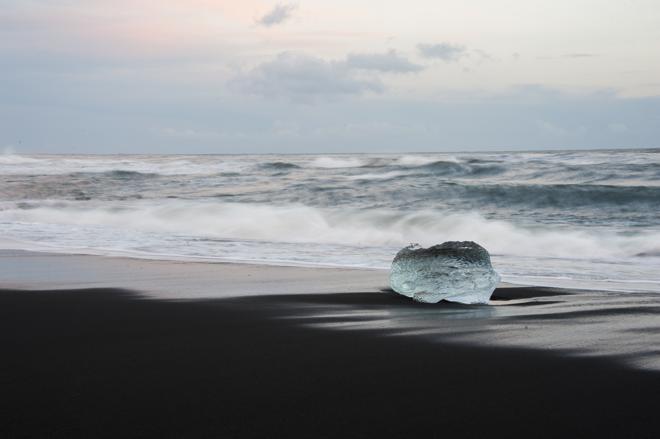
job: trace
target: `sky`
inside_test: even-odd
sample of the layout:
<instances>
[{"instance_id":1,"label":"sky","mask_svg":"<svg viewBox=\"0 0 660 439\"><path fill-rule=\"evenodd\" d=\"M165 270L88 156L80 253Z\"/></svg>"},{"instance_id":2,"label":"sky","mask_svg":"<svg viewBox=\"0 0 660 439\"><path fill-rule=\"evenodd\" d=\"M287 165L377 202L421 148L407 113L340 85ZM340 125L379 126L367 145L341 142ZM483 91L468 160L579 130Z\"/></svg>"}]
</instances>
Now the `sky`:
<instances>
[{"instance_id":1,"label":"sky","mask_svg":"<svg viewBox=\"0 0 660 439\"><path fill-rule=\"evenodd\" d=\"M433 0L352 0L279 2L251 0L0 0L0 151L25 153L293 153L453 151L660 147L660 2L656 0L471 0L455 1Z\"/></svg>"}]
</instances>

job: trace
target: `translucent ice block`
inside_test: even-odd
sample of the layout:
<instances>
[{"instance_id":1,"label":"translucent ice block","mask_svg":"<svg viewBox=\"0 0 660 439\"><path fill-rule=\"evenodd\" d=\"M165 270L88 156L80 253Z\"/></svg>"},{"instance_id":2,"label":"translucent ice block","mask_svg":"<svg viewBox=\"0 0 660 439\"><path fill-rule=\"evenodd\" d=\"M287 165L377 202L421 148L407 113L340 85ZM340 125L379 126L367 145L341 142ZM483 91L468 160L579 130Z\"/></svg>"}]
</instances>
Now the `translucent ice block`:
<instances>
[{"instance_id":1,"label":"translucent ice block","mask_svg":"<svg viewBox=\"0 0 660 439\"><path fill-rule=\"evenodd\" d=\"M400 250L394 258L390 274L390 285L394 291L420 302L435 303L444 300L468 304L487 303L500 280L499 276L492 267L488 250L471 241L450 241L427 248L414 244Z\"/></svg>"}]
</instances>

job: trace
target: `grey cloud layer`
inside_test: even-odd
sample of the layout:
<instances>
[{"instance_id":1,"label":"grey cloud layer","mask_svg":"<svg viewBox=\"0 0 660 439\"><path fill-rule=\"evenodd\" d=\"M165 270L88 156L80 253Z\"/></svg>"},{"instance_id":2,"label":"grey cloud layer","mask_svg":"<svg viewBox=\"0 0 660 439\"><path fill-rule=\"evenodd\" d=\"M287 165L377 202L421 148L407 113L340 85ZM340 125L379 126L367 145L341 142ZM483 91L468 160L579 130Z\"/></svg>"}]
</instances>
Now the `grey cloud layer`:
<instances>
[{"instance_id":1,"label":"grey cloud layer","mask_svg":"<svg viewBox=\"0 0 660 439\"><path fill-rule=\"evenodd\" d=\"M329 62L322 59L310 56L288 53L281 53L274 60L261 64L250 71L233 79L229 84L231 88L248 94L266 97L282 97L294 100L308 100L318 96L330 96L360 94L367 91L381 92L383 88L381 81L356 78L342 62Z\"/></svg>"},{"instance_id":2,"label":"grey cloud layer","mask_svg":"<svg viewBox=\"0 0 660 439\"><path fill-rule=\"evenodd\" d=\"M467 55L467 50L464 46L443 42L444 43L432 44L419 44L417 47L421 55L427 58L438 59L448 62L457 61L461 58Z\"/></svg>"},{"instance_id":3,"label":"grey cloud layer","mask_svg":"<svg viewBox=\"0 0 660 439\"><path fill-rule=\"evenodd\" d=\"M563 55L563 58L590 58L595 57L598 55L591 53L571 53Z\"/></svg>"},{"instance_id":4,"label":"grey cloud layer","mask_svg":"<svg viewBox=\"0 0 660 439\"><path fill-rule=\"evenodd\" d=\"M280 24L286 21L290 18L297 7L297 5L293 4L277 4L273 9L257 20L258 24L268 27Z\"/></svg>"},{"instance_id":5,"label":"grey cloud layer","mask_svg":"<svg viewBox=\"0 0 660 439\"><path fill-rule=\"evenodd\" d=\"M413 63L406 58L400 55L394 50L389 50L388 52L382 53L358 54L349 54L346 60L346 65L350 68L369 70L391 73L407 73L420 71L425 67Z\"/></svg>"},{"instance_id":6,"label":"grey cloud layer","mask_svg":"<svg viewBox=\"0 0 660 439\"><path fill-rule=\"evenodd\" d=\"M393 50L383 53L351 54L344 60L327 61L313 56L286 52L278 55L274 60L263 63L230 81L229 85L232 89L248 94L266 97L282 97L297 101L308 101L320 96L358 95L367 92L383 93L385 87L380 79L373 73L408 73L420 71L423 67L415 64Z\"/></svg>"},{"instance_id":7,"label":"grey cloud layer","mask_svg":"<svg viewBox=\"0 0 660 439\"><path fill-rule=\"evenodd\" d=\"M290 99L254 99L224 93L209 83L155 83L150 75L129 82L97 78L81 83L80 79L61 75L57 81L44 83L41 76L10 74L0 69L0 79L7 87L0 87L0 150L13 147L18 153L38 152L147 153L336 152L477 150L500 149L657 147L660 131L657 116L660 112L660 98L620 98L611 92L572 95L541 87L520 87L497 94L471 93L424 99L391 98L384 94L376 97L361 94L382 89L382 85L357 75L341 63L285 54L274 60L272 65L260 66L271 80L252 75L250 86L262 93L283 93L288 96L295 89L299 99L315 99L313 106L293 104ZM341 95L344 99L325 99Z\"/></svg>"}]
</instances>

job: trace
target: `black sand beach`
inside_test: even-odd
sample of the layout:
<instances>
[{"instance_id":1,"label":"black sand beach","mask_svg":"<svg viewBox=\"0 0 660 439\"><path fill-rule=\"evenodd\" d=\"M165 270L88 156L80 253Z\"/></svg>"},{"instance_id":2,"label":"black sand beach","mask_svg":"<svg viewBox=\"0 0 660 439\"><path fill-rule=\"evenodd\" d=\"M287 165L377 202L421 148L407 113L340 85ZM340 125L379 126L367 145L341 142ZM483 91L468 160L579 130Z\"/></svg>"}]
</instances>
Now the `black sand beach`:
<instances>
[{"instance_id":1,"label":"black sand beach","mask_svg":"<svg viewBox=\"0 0 660 439\"><path fill-rule=\"evenodd\" d=\"M333 331L314 327L334 318L313 316L322 308L381 309L389 307L413 312L421 306L387 293L370 293L261 296L207 300L150 300L126 290L88 289L84 290L33 291L4 290L0 292L0 389L0 436L4 438L148 437L157 438L331 437L336 438L392 437L600 437L658 437L660 430L657 402L660 395L660 373L629 368L615 359L604 357L578 358L551 351L439 342L411 336L393 336L387 328L356 331ZM534 296L534 289L498 289L495 297L507 300ZM302 319L291 319L292 312Z\"/></svg>"}]
</instances>

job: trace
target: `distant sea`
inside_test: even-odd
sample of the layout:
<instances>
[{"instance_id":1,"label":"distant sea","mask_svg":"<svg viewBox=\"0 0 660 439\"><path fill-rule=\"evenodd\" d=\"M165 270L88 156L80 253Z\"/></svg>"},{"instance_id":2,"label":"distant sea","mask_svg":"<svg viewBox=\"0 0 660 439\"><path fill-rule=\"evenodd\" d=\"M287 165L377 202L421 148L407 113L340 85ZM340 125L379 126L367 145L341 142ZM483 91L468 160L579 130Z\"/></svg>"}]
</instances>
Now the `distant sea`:
<instances>
[{"instance_id":1,"label":"distant sea","mask_svg":"<svg viewBox=\"0 0 660 439\"><path fill-rule=\"evenodd\" d=\"M637 292L660 292L660 150L410 154L291 155L0 155L0 248L162 259L248 262L287 265L333 266L386 269L400 247L415 242L426 246L450 240L473 240L487 248L504 281L527 284Z\"/></svg>"}]
</instances>

